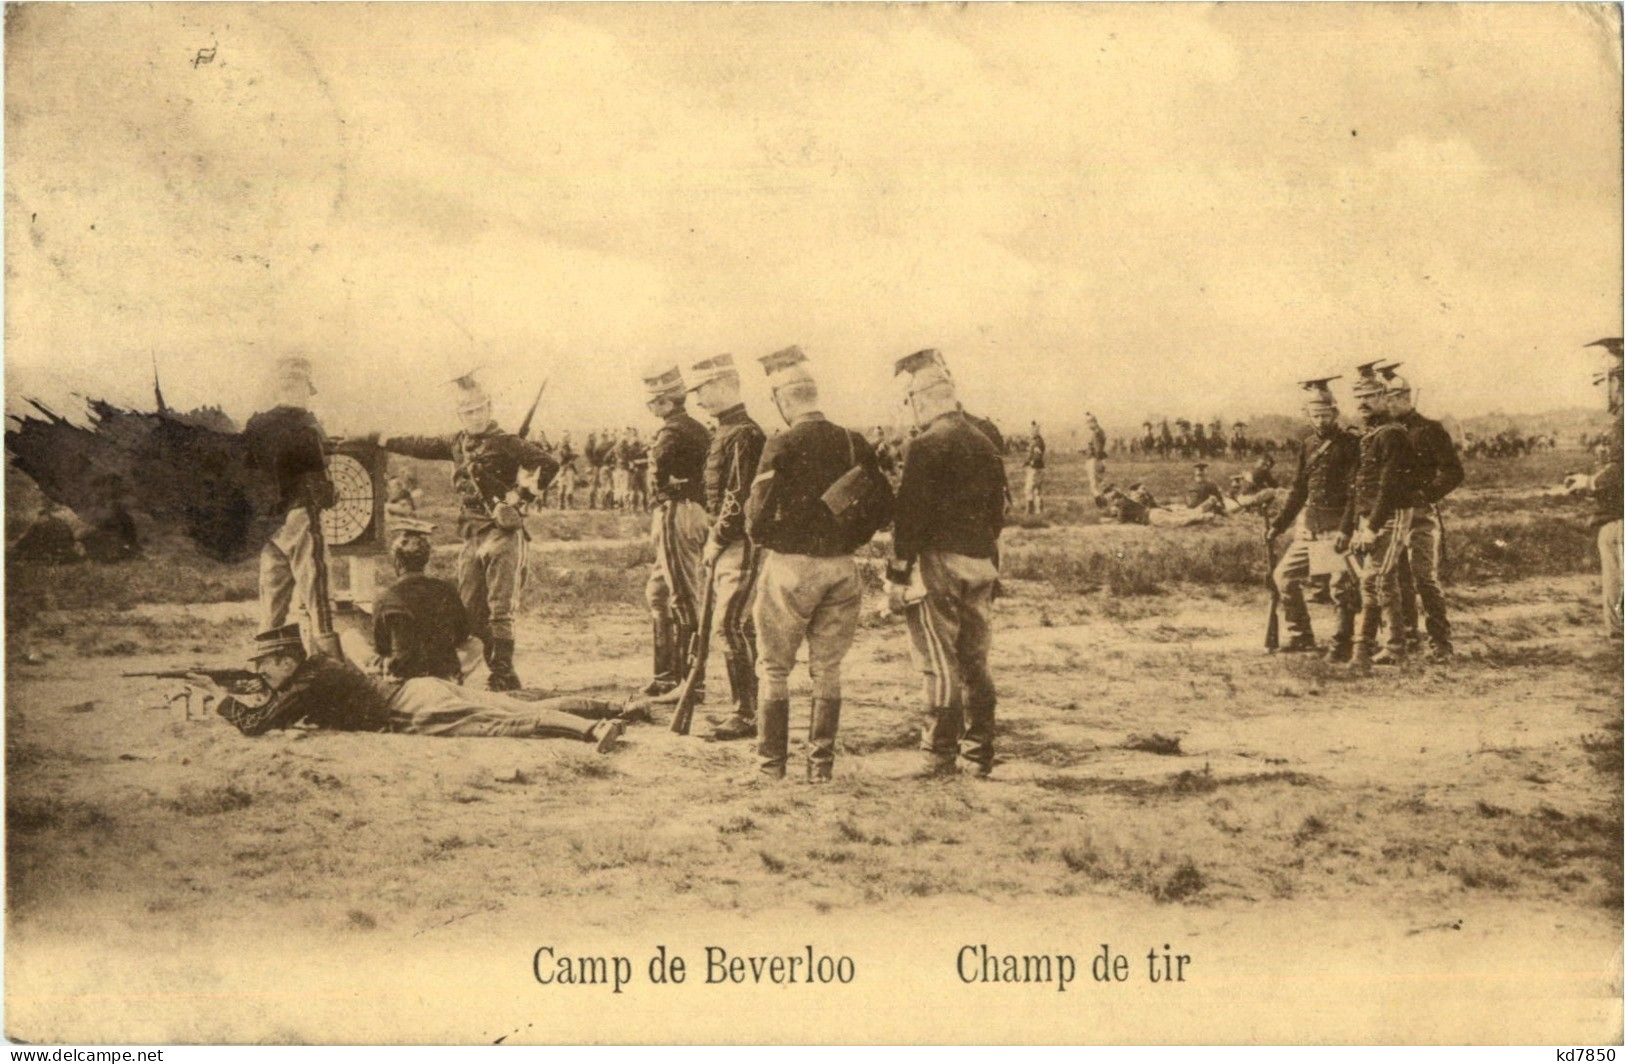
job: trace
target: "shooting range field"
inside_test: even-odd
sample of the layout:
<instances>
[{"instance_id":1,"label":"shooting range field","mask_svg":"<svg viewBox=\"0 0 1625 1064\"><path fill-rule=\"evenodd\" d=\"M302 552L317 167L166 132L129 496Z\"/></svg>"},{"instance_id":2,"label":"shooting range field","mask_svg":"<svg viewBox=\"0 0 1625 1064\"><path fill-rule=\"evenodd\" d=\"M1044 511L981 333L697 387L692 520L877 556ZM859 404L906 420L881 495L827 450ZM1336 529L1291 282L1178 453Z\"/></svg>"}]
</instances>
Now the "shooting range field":
<instances>
[{"instance_id":1,"label":"shooting range field","mask_svg":"<svg viewBox=\"0 0 1625 1064\"><path fill-rule=\"evenodd\" d=\"M752 790L735 784L754 767L752 744L702 742L705 714L724 711L720 664L689 739L643 724L607 757L578 743L288 731L248 740L219 719L188 719L161 681L121 678L121 672L205 662L235 665L254 628L255 565L219 566L177 546L148 544L148 563L54 567L12 561L6 568L8 986L8 1034L34 1040L294 1040L319 1037L340 1003L314 991L308 1009L271 1009L256 993L203 1005L253 969L223 943L271 944L310 956L416 957L523 926L507 960L528 980L530 950L544 941L659 940L676 926L777 928L786 948L868 919L907 929L941 912L986 915L972 943L1010 927L1083 926L1100 913L1159 938L1179 929L1216 979L1233 978L1262 947L1313 941L1326 957L1257 961L1258 969L1452 964L1469 975L1443 994L1516 996L1516 986L1472 981L1491 952L1566 1001L1524 1002L1520 1017L1545 1009L1553 1026L1516 1029L1552 1041L1580 1014L1617 1038L1617 951L1621 898L1621 658L1601 632L1596 552L1583 503L1541 494L1592 460L1578 450L1474 461L1445 511L1456 660L1357 677L1314 658L1263 653L1267 603L1259 516L1245 513L1212 528L1100 526L1079 457L1051 452L1046 515L1007 527L992 665L999 692L999 767L992 780L916 781L919 687L902 621L886 615L873 544L862 626L846 665L840 752L830 787L795 783L809 703L804 669L793 678L791 783ZM641 593L652 554L643 515L547 511L531 516L534 539L515 662L527 685L630 692L648 678L648 619ZM354 1038L503 1037L517 1023L490 1002L414 1015L406 998L349 1018ZM1178 501L1191 473L1187 462L1107 460L1107 480ZM440 525L432 573L450 573L454 527L447 465L420 465L426 516ZM8 519L14 535L36 509L31 484L8 473ZM1359 1027L1317 1027L1317 1037L1392 1035L1379 1010ZM86 993L96 985L159 995L148 1011ZM1421 1033L1497 1036L1480 1010L1471 1029ZM1218 459L1209 472L1220 485L1245 464ZM1331 634L1331 606L1311 606L1320 636Z\"/></svg>"}]
</instances>

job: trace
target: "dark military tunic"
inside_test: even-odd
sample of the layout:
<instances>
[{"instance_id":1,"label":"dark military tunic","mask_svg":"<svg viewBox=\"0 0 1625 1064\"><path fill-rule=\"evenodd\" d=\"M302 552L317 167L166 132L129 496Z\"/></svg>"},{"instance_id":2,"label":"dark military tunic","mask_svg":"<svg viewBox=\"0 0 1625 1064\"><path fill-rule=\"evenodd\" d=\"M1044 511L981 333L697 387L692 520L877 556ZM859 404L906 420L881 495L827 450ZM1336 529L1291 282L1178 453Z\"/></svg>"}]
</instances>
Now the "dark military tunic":
<instances>
[{"instance_id":1,"label":"dark military tunic","mask_svg":"<svg viewBox=\"0 0 1625 1064\"><path fill-rule=\"evenodd\" d=\"M922 551L940 551L983 559L996 558L998 537L1002 528L1006 485L1004 467L991 443L963 414L946 413L933 420L909 445L896 498L894 541L894 553L899 562L912 562Z\"/></svg>"},{"instance_id":2,"label":"dark military tunic","mask_svg":"<svg viewBox=\"0 0 1625 1064\"><path fill-rule=\"evenodd\" d=\"M257 736L270 730L291 727L303 722L319 727L353 731L385 731L389 729L388 701L398 687L398 681L370 678L350 663L315 654L300 664L286 684L261 706L251 706L233 697L222 698L216 711L246 735Z\"/></svg>"},{"instance_id":3,"label":"dark military tunic","mask_svg":"<svg viewBox=\"0 0 1625 1064\"><path fill-rule=\"evenodd\" d=\"M275 516L280 516L297 507L306 505L305 491L307 479L311 478L318 506L332 505L332 487L326 476L323 432L318 421L310 411L296 407L279 405L270 410L252 415L244 429L243 437L247 446L249 467L273 479L276 490Z\"/></svg>"},{"instance_id":4,"label":"dark military tunic","mask_svg":"<svg viewBox=\"0 0 1625 1064\"><path fill-rule=\"evenodd\" d=\"M1463 482L1465 474L1453 441L1440 422L1421 415L1413 410L1398 421L1409 437L1415 457L1414 482L1421 503L1436 504L1457 488Z\"/></svg>"},{"instance_id":5,"label":"dark military tunic","mask_svg":"<svg viewBox=\"0 0 1625 1064\"><path fill-rule=\"evenodd\" d=\"M457 649L471 634L468 615L455 587L451 583L415 572L402 577L382 593L374 607L373 638L374 650L385 662L389 675L403 680L421 676L430 676L457 681L461 680L461 666Z\"/></svg>"},{"instance_id":6,"label":"dark military tunic","mask_svg":"<svg viewBox=\"0 0 1625 1064\"><path fill-rule=\"evenodd\" d=\"M1300 444L1297 474L1274 525L1274 534L1279 534L1289 528L1301 510L1305 513L1305 525L1312 534L1339 530L1346 510L1355 470L1359 462L1359 438L1341 426L1334 426L1329 437L1313 433Z\"/></svg>"},{"instance_id":7,"label":"dark military tunic","mask_svg":"<svg viewBox=\"0 0 1625 1064\"><path fill-rule=\"evenodd\" d=\"M666 417L653 442L651 457L654 472L653 499L655 503L682 500L705 504L704 471L711 438L704 426L681 408Z\"/></svg>"},{"instance_id":8,"label":"dark military tunic","mask_svg":"<svg viewBox=\"0 0 1625 1064\"><path fill-rule=\"evenodd\" d=\"M745 538L745 519L744 510L766 440L765 433L740 404L718 415L718 430L711 440L704 471L704 484L707 510L712 518L711 539L724 548Z\"/></svg>"},{"instance_id":9,"label":"dark military tunic","mask_svg":"<svg viewBox=\"0 0 1625 1064\"><path fill-rule=\"evenodd\" d=\"M1367 430L1359 441L1359 460L1342 525L1344 534L1352 534L1360 518L1365 518L1369 529L1381 529L1397 510L1413 508L1420 498L1415 481L1415 453L1405 428L1395 421L1384 421Z\"/></svg>"},{"instance_id":10,"label":"dark military tunic","mask_svg":"<svg viewBox=\"0 0 1625 1064\"><path fill-rule=\"evenodd\" d=\"M816 413L799 418L790 428L765 442L746 512L746 529L753 543L777 552L822 557L834 557L851 553L863 544L853 543L839 529L822 496L855 462L867 465L878 477L881 473L873 447L860 435L829 422L822 414Z\"/></svg>"},{"instance_id":11,"label":"dark military tunic","mask_svg":"<svg viewBox=\"0 0 1625 1064\"><path fill-rule=\"evenodd\" d=\"M515 489L520 470L538 470L538 490L545 489L559 470L558 463L542 447L497 428L494 423L479 433L462 431L450 436L396 437L388 439L386 449L420 459L450 461L454 463L453 488L460 501L459 531L465 538L494 526L492 507Z\"/></svg>"}]
</instances>

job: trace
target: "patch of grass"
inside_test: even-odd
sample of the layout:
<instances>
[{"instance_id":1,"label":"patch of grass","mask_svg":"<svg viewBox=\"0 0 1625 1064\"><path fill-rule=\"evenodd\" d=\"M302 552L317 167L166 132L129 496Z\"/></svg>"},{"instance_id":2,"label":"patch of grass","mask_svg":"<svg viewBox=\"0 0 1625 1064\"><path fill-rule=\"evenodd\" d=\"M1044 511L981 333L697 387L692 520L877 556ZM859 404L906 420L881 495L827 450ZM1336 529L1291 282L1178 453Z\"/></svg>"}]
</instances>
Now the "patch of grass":
<instances>
[{"instance_id":1,"label":"patch of grass","mask_svg":"<svg viewBox=\"0 0 1625 1064\"><path fill-rule=\"evenodd\" d=\"M50 830L77 830L111 828L115 823L110 814L99 806L86 802L47 797L18 795L8 801L6 809L6 831L12 835L38 833Z\"/></svg>"},{"instance_id":2,"label":"patch of grass","mask_svg":"<svg viewBox=\"0 0 1625 1064\"><path fill-rule=\"evenodd\" d=\"M253 794L233 782L199 789L186 788L176 797L168 801L169 808L188 816L204 816L236 811L250 806L253 802Z\"/></svg>"}]
</instances>

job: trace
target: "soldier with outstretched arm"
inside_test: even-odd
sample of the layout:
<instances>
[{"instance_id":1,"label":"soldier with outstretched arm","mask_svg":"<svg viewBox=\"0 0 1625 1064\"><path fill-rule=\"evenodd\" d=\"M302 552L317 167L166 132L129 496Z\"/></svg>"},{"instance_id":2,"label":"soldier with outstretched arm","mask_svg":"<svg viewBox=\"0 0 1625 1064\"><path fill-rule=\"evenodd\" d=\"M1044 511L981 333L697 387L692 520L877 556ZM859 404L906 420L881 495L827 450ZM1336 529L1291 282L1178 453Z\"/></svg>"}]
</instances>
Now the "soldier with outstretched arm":
<instances>
[{"instance_id":1,"label":"soldier with outstretched arm","mask_svg":"<svg viewBox=\"0 0 1625 1064\"><path fill-rule=\"evenodd\" d=\"M378 444L388 451L422 459L453 462L453 487L459 499L459 529L463 542L457 565L458 592L469 615L474 634L484 642L490 690L510 691L522 686L514 666L515 620L525 576L527 537L523 508L530 498L540 498L557 472L558 465L545 449L499 427L492 417L492 400L470 372L456 379L457 413L463 427L453 435L384 437Z\"/></svg>"}]
</instances>

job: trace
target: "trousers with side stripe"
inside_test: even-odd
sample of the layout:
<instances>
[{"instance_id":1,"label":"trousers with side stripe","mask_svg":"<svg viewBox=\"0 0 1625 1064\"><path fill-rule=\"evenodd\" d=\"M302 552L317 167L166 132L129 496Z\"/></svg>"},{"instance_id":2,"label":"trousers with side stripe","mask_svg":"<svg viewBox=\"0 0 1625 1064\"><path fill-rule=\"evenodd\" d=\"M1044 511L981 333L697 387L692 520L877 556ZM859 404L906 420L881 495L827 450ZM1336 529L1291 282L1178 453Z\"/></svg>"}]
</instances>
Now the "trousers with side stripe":
<instances>
[{"instance_id":1,"label":"trousers with side stripe","mask_svg":"<svg viewBox=\"0 0 1625 1064\"><path fill-rule=\"evenodd\" d=\"M681 631L678 647L679 656L687 652L686 638L697 630L703 593L702 576L702 556L708 525L705 509L695 501L683 499L663 502L654 510L651 522L651 539L654 547L655 561L645 589L648 606L657 619L670 617Z\"/></svg>"},{"instance_id":2,"label":"trousers with side stripe","mask_svg":"<svg viewBox=\"0 0 1625 1064\"><path fill-rule=\"evenodd\" d=\"M1375 643L1381 626L1386 621L1388 632L1387 646L1396 653L1403 653L1405 627L1401 608L1398 567L1399 560L1408 545L1412 511L1409 507L1395 510L1391 518L1380 528L1375 530L1365 552L1361 573L1361 611L1355 640L1369 647Z\"/></svg>"},{"instance_id":3,"label":"trousers with side stripe","mask_svg":"<svg viewBox=\"0 0 1625 1064\"><path fill-rule=\"evenodd\" d=\"M464 539L457 563L457 584L459 595L469 616L471 629L489 649L494 639L512 641L514 637L514 621L523 587L526 559L527 536L521 529L504 529L493 523L481 529L470 530Z\"/></svg>"},{"instance_id":4,"label":"trousers with side stripe","mask_svg":"<svg viewBox=\"0 0 1625 1064\"><path fill-rule=\"evenodd\" d=\"M719 648L725 657L732 695L736 704L741 704L743 696L754 693L757 654L752 611L762 552L746 539L727 546L717 558L712 569L714 600L710 640L712 648ZM749 685L748 693L739 688Z\"/></svg>"},{"instance_id":5,"label":"trousers with side stripe","mask_svg":"<svg viewBox=\"0 0 1625 1064\"><path fill-rule=\"evenodd\" d=\"M906 618L916 665L924 676L924 713L921 747L944 761L961 754L977 764L992 765L996 690L987 664L992 643L992 604L998 572L991 560L938 551L924 551L916 562L927 594L923 600L908 607Z\"/></svg>"}]
</instances>

